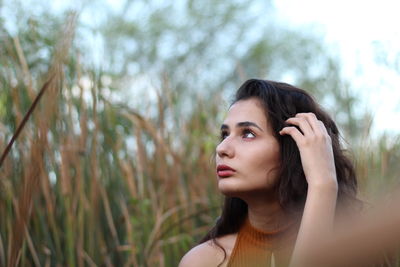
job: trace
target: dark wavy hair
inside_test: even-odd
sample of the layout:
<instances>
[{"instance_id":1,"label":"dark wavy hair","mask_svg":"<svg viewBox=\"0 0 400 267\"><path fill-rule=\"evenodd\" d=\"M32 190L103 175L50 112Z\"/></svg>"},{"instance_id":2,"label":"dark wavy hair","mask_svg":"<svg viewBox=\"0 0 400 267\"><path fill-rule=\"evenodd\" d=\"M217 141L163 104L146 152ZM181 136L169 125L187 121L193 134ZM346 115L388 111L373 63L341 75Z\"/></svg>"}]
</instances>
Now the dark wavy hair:
<instances>
[{"instance_id":1,"label":"dark wavy hair","mask_svg":"<svg viewBox=\"0 0 400 267\"><path fill-rule=\"evenodd\" d=\"M356 199L357 189L357 181L353 165L341 147L339 131L335 123L331 118L316 102L310 94L303 90L288 84L279 82L255 79L249 79L238 90L232 105L238 101L253 98L259 99L265 111L269 123L280 146L281 162L278 172L279 181L277 186L279 202L283 209L290 214L296 215L301 214L304 208L308 187L301 163L299 150L293 138L288 135L279 136L279 131L287 125L285 122L288 118L293 117L298 113L304 113L311 112L315 114L318 120L323 122L331 138L338 184L338 210L341 207L360 206L355 204L360 202ZM218 219L215 225L204 237L200 242L201 243L212 239L217 245L223 249L226 257L225 251L222 247L216 240L216 238L229 234L238 232L247 215L247 204L239 198L226 196L221 215Z\"/></svg>"}]
</instances>

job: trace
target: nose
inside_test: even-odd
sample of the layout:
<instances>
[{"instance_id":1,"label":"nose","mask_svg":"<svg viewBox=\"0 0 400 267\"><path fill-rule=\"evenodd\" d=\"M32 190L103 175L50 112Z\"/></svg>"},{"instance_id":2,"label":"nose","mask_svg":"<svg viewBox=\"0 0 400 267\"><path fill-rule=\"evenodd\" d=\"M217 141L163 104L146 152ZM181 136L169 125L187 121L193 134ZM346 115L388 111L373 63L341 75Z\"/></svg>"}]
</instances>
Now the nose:
<instances>
[{"instance_id":1,"label":"nose","mask_svg":"<svg viewBox=\"0 0 400 267\"><path fill-rule=\"evenodd\" d=\"M225 157L232 158L234 155L234 147L229 137L226 137L216 148L216 152L218 156L218 157L222 158Z\"/></svg>"}]
</instances>

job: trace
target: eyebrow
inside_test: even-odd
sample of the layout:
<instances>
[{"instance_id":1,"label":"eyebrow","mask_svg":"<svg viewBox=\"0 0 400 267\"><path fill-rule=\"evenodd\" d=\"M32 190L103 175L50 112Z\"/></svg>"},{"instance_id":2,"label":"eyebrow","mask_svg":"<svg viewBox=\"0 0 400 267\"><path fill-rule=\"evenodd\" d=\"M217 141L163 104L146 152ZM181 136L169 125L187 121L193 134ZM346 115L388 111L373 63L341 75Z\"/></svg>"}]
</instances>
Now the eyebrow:
<instances>
[{"instance_id":1,"label":"eyebrow","mask_svg":"<svg viewBox=\"0 0 400 267\"><path fill-rule=\"evenodd\" d=\"M263 131L256 123L248 121L243 121L245 122L240 122L236 124L237 129L238 128L242 128L252 126L257 128L262 131ZM221 126L221 130L229 129L229 126L225 124L222 124Z\"/></svg>"}]
</instances>

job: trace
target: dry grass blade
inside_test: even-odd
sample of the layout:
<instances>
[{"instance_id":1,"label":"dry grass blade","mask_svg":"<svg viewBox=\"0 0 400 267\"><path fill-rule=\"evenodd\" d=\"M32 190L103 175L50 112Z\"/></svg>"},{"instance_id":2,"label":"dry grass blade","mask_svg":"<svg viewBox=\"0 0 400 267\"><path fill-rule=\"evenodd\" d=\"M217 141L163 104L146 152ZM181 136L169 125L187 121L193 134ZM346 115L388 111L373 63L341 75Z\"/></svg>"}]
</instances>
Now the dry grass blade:
<instances>
[{"instance_id":1,"label":"dry grass blade","mask_svg":"<svg viewBox=\"0 0 400 267\"><path fill-rule=\"evenodd\" d=\"M21 250L29 223L34 198L39 188L40 182L40 178L44 169L42 161L47 141L46 138L47 124L43 124L39 127L35 138L31 143L31 152L27 161L28 168L24 175L22 188L18 200L14 201L14 205L16 216L16 221L13 226L12 233L13 239L10 246L8 262L8 266L16 266L21 256ZM75 17L72 17L67 24L64 37L57 47L53 62L49 70L47 82L42 87L17 129L3 153L0 159L0 168L11 149L13 144L21 132L46 91L53 90L53 92L59 92L62 78L61 66L70 46L74 30L74 25ZM40 265L37 257L33 253L35 265ZM28 245L32 253L33 245L28 240ZM41 120L48 120L42 117ZM53 105L52 109L56 108Z\"/></svg>"},{"instance_id":2,"label":"dry grass blade","mask_svg":"<svg viewBox=\"0 0 400 267\"><path fill-rule=\"evenodd\" d=\"M138 112L121 103L117 104L113 104L106 99L102 99L107 105L112 106L120 106L124 111L122 115L131 120L136 125L141 127L139 128L146 130L146 131L152 138L155 141L156 145L160 147L161 151L165 152L171 155L174 159L178 159L177 155L173 152L173 151L165 142L162 135L158 129L153 123Z\"/></svg>"},{"instance_id":3,"label":"dry grass blade","mask_svg":"<svg viewBox=\"0 0 400 267\"><path fill-rule=\"evenodd\" d=\"M20 63L22 69L22 73L24 78L24 83L25 81L28 91L29 96L33 101L34 97L34 93L32 85L32 79L27 62L22 49L18 36L13 37L13 41Z\"/></svg>"},{"instance_id":4,"label":"dry grass blade","mask_svg":"<svg viewBox=\"0 0 400 267\"><path fill-rule=\"evenodd\" d=\"M5 258L4 247L1 235L1 232L0 234L0 264L1 266L5 266Z\"/></svg>"},{"instance_id":5,"label":"dry grass blade","mask_svg":"<svg viewBox=\"0 0 400 267\"><path fill-rule=\"evenodd\" d=\"M129 259L125 266L139 266L139 265L136 258L136 246L134 245L133 226L130 220L130 215L126 204L121 198L120 203L121 209L124 219L126 227L126 230L128 238L127 237L129 244L127 245L127 249L130 253Z\"/></svg>"},{"instance_id":6,"label":"dry grass blade","mask_svg":"<svg viewBox=\"0 0 400 267\"><path fill-rule=\"evenodd\" d=\"M55 76L54 74L43 86L39 92L31 106L18 127L15 133L12 137L10 141L5 149L2 154L0 160L0 168L11 149L15 141L18 137L31 115L34 110L45 92L51 85L54 80Z\"/></svg>"},{"instance_id":7,"label":"dry grass blade","mask_svg":"<svg viewBox=\"0 0 400 267\"><path fill-rule=\"evenodd\" d=\"M40 172L41 171L37 164L37 159L41 158L40 157L41 151L41 146L40 142L34 142L31 154L32 163L25 176L23 182L22 190L20 194L19 200L14 202L14 205L16 213L16 220L15 224L13 228L13 238L8 265L10 267L16 266L21 252L21 248L23 243L25 234L24 234L30 218L32 207L34 194L36 193L39 182Z\"/></svg>"},{"instance_id":8,"label":"dry grass blade","mask_svg":"<svg viewBox=\"0 0 400 267\"><path fill-rule=\"evenodd\" d=\"M92 267L97 267L97 266L87 253L84 250L82 253L82 256L85 260L88 265Z\"/></svg>"},{"instance_id":9,"label":"dry grass blade","mask_svg":"<svg viewBox=\"0 0 400 267\"><path fill-rule=\"evenodd\" d=\"M156 243L159 242L162 238L167 232L165 231L162 232L161 229L162 226L168 218L179 212L181 210L189 208L190 208L192 205L194 209L197 204L202 204L207 205L207 201L205 200L200 200L185 204L184 204L171 208L162 214L162 216L157 220L149 237L147 245L145 249L145 252L146 258L150 258L154 247L155 247ZM209 209L201 210L200 213L211 210L208 208ZM196 215L198 214L196 211ZM193 215L190 216L193 217Z\"/></svg>"},{"instance_id":10,"label":"dry grass blade","mask_svg":"<svg viewBox=\"0 0 400 267\"><path fill-rule=\"evenodd\" d=\"M114 221L112 215L112 213L110 205L107 194L103 186L101 186L99 187L102 198L105 210L105 213L108 225L112 235L116 244L116 246L119 246L120 244L118 237L118 235Z\"/></svg>"},{"instance_id":11,"label":"dry grass blade","mask_svg":"<svg viewBox=\"0 0 400 267\"><path fill-rule=\"evenodd\" d=\"M65 34L59 45L57 47L53 62L50 68L47 81L42 87L17 129L1 156L0 161L0 169L13 144L18 137L32 113L35 109L40 100L46 91L48 89L55 83L61 81L61 76L60 67L65 57L68 53L69 48L71 44L74 32L76 19L76 15L72 15L70 19L67 22L66 28L64 32ZM20 55L23 52L17 49ZM20 44L17 41L16 44Z\"/></svg>"},{"instance_id":12,"label":"dry grass blade","mask_svg":"<svg viewBox=\"0 0 400 267\"><path fill-rule=\"evenodd\" d=\"M125 180L128 187L128 189L132 198L134 198L134 199L138 197L137 188L135 182L134 170L133 170L131 165L125 160L121 160L119 163L119 165L124 174L123 176Z\"/></svg>"},{"instance_id":13,"label":"dry grass blade","mask_svg":"<svg viewBox=\"0 0 400 267\"><path fill-rule=\"evenodd\" d=\"M27 228L25 228L26 239L28 244L29 249L33 258L34 263L37 267L41 266L38 255L35 248L31 238L29 232Z\"/></svg>"}]
</instances>

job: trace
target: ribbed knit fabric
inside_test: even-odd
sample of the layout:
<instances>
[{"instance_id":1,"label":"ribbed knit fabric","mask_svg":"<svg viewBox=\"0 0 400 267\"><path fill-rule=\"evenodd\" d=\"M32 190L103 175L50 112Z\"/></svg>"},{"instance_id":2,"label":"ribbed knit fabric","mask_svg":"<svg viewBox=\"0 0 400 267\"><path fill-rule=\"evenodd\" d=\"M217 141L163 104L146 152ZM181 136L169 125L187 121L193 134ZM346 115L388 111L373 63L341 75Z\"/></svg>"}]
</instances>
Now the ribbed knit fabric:
<instances>
[{"instance_id":1,"label":"ribbed knit fabric","mask_svg":"<svg viewBox=\"0 0 400 267\"><path fill-rule=\"evenodd\" d=\"M283 261L277 262L277 257L282 258L282 246L288 241L287 237L291 234L289 232L293 225L289 225L272 232L267 232L254 228L250 223L248 219L246 220L238 233L234 248L228 262L228 267L271 267L286 266L286 264L281 265ZM284 263L287 259L283 259ZM286 258L290 256L286 255Z\"/></svg>"}]
</instances>

